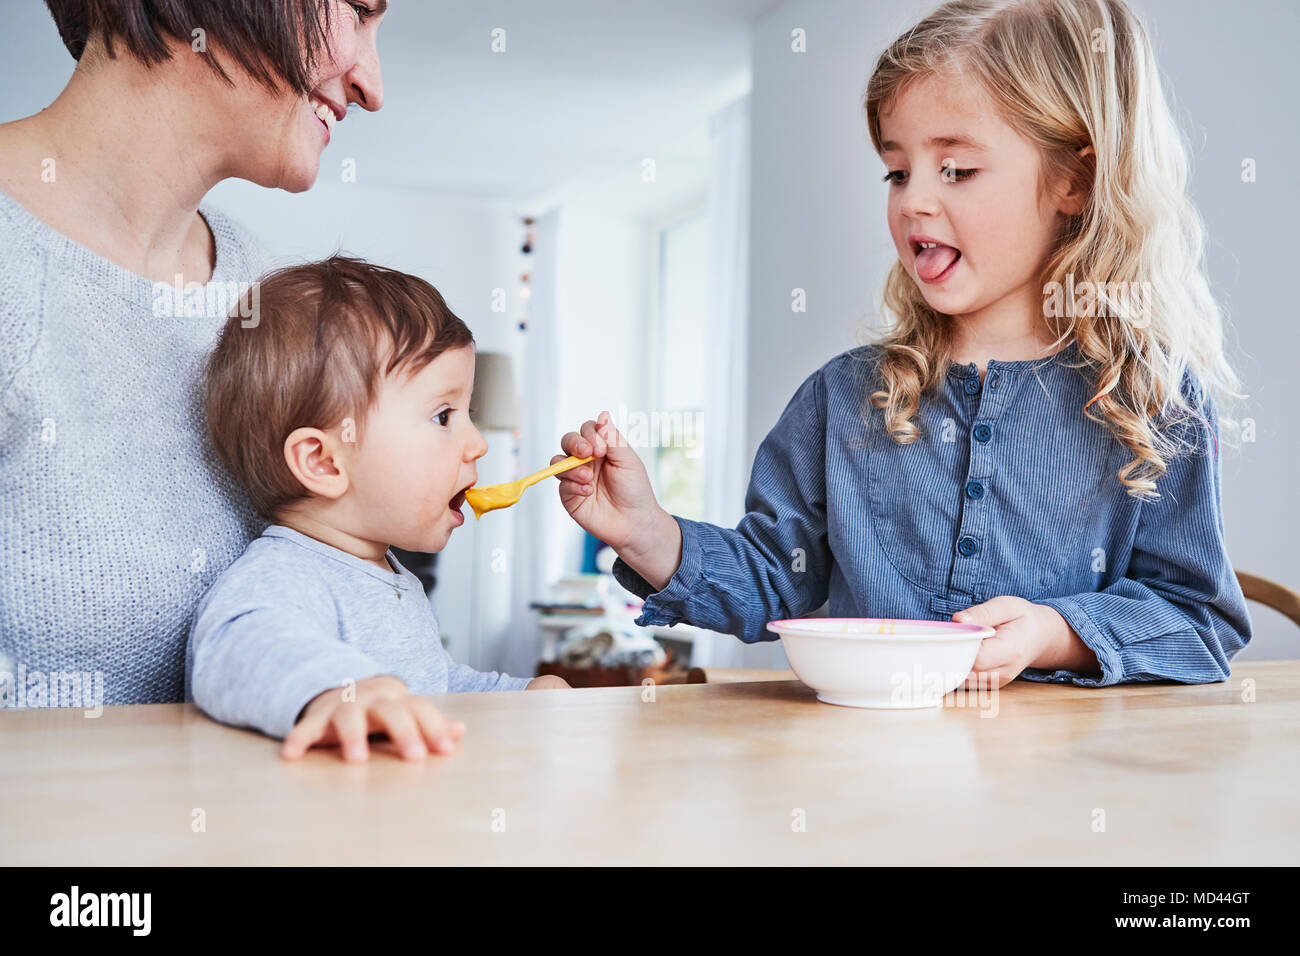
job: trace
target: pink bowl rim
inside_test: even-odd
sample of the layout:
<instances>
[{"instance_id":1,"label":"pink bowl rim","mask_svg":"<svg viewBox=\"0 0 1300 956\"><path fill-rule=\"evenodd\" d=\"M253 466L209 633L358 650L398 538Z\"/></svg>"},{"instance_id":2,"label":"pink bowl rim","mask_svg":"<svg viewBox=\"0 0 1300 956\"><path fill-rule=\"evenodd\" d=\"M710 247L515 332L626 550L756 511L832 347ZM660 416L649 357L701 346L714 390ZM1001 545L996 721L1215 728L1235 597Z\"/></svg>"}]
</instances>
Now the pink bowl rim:
<instances>
[{"instance_id":1,"label":"pink bowl rim","mask_svg":"<svg viewBox=\"0 0 1300 956\"><path fill-rule=\"evenodd\" d=\"M960 637L985 638L994 636L996 632L992 627L958 622L915 619L855 618L802 618L771 621L766 625L771 630L784 626L792 632L789 636L799 637L804 636L862 640L900 640L914 641L947 640ZM824 631L820 628L799 627L810 622L852 624L874 623L879 624L887 623L923 626L927 628L937 628L947 633L920 635L911 635L895 633L837 633ZM783 637L788 636L777 631Z\"/></svg>"}]
</instances>

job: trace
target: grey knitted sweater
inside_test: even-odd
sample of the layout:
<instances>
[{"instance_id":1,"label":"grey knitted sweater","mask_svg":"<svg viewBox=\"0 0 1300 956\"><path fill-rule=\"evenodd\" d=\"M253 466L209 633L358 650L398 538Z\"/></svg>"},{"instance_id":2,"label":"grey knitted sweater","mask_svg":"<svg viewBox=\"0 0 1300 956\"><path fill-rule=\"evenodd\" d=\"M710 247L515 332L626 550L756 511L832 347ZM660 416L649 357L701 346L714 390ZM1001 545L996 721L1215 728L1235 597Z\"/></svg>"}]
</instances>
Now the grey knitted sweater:
<instances>
[{"instance_id":1,"label":"grey knitted sweater","mask_svg":"<svg viewBox=\"0 0 1300 956\"><path fill-rule=\"evenodd\" d=\"M104 705L183 700L186 636L196 605L208 587L265 525L209 450L201 399L202 367L236 295L270 263L248 233L214 209L200 209L215 236L216 262L211 282L184 292L131 273L53 230L0 189L0 566L0 675L57 688L53 673L101 674ZM78 704L82 702L47 699L45 704Z\"/></svg>"}]
</instances>

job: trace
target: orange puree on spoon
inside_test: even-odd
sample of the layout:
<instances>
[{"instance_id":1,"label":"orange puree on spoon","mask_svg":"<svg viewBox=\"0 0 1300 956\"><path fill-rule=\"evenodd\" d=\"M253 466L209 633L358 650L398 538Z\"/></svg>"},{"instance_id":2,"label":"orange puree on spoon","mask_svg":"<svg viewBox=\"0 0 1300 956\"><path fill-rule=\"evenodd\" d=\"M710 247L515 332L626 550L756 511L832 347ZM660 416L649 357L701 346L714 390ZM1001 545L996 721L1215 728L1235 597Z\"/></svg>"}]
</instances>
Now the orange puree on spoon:
<instances>
[{"instance_id":1,"label":"orange puree on spoon","mask_svg":"<svg viewBox=\"0 0 1300 956\"><path fill-rule=\"evenodd\" d=\"M546 478L563 472L590 461L592 457L582 458L571 456L529 476L510 482L490 486L472 487L464 492L466 502L470 504L477 519L487 512L511 506L517 502L526 488Z\"/></svg>"}]
</instances>

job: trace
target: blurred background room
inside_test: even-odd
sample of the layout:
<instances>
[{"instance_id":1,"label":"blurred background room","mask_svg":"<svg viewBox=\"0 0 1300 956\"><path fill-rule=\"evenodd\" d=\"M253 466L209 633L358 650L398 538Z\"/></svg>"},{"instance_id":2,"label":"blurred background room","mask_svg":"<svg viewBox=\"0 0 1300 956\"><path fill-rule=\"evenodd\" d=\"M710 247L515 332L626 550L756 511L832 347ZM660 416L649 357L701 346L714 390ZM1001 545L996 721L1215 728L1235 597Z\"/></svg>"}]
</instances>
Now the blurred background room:
<instances>
[{"instance_id":1,"label":"blurred background room","mask_svg":"<svg viewBox=\"0 0 1300 956\"><path fill-rule=\"evenodd\" d=\"M665 508L682 515L732 526L740 519L754 451L807 374L878 331L877 297L895 252L885 224L886 188L862 118L861 93L879 50L935 3L873 0L395 0L378 37L386 95L383 110L338 124L313 189L299 196L227 180L207 200L250 228L279 264L342 251L422 276L436 286L476 336L479 356L474 414L491 448L479 465L480 484L509 480L546 466L564 434L606 409L638 447ZM1297 400L1285 390L1300 339L1292 305L1280 310L1278 276L1289 276L1298 247L1293 223L1279 221L1291 157L1300 153L1294 117L1269 115L1259 90L1296 92L1289 45L1300 32L1300 15L1290 2L1234 3L1232 21L1221 26L1224 5L1202 0L1139 0L1192 149L1194 198L1208 223L1210 272L1230 320L1229 355L1245 380L1257 438L1224 452L1224 512L1230 553L1239 568L1296 586L1300 507L1289 487L1300 463ZM525 494L518 505L467 523L425 572L451 655L477 668L528 675L567 638L608 636L588 657L662 665L650 637L683 664L764 668L786 667L779 643L746 646L734 638L679 628L646 633L631 628L632 600L605 572L611 560L567 518L550 481ZM12 77L0 121L34 113L55 98L73 67L42 2L8 2L0 50ZM1241 658L1296 657L1294 624L1254 604L1257 637ZM1242 158L1258 158L1258 182L1241 182Z\"/></svg>"}]
</instances>

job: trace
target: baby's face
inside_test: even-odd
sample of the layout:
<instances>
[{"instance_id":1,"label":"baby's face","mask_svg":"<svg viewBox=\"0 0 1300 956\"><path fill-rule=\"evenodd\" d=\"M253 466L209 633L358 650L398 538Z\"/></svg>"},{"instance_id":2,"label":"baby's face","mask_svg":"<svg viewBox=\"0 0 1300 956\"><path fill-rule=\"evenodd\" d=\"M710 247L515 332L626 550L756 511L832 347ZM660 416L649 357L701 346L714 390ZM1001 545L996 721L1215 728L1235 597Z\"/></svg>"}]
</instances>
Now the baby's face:
<instances>
[{"instance_id":1,"label":"baby's face","mask_svg":"<svg viewBox=\"0 0 1300 956\"><path fill-rule=\"evenodd\" d=\"M356 445L347 454L350 493L354 496L352 512L365 527L356 530L366 538L411 551L438 552L446 545L452 531L463 523L464 490L477 481L476 461L486 453L488 445L469 417L468 409L474 381L475 356L471 347L447 350L413 376L401 372L385 380Z\"/></svg>"},{"instance_id":2,"label":"baby's face","mask_svg":"<svg viewBox=\"0 0 1300 956\"><path fill-rule=\"evenodd\" d=\"M930 77L914 82L880 118L882 158L889 170L888 223L901 263L908 269L930 307L947 315L973 315L1010 297L1041 305L1040 272L1059 228L1058 213L1049 196L1039 201L1040 154L1037 148L999 118L990 103L969 79ZM920 248L921 236L942 244L930 252Z\"/></svg>"}]
</instances>

